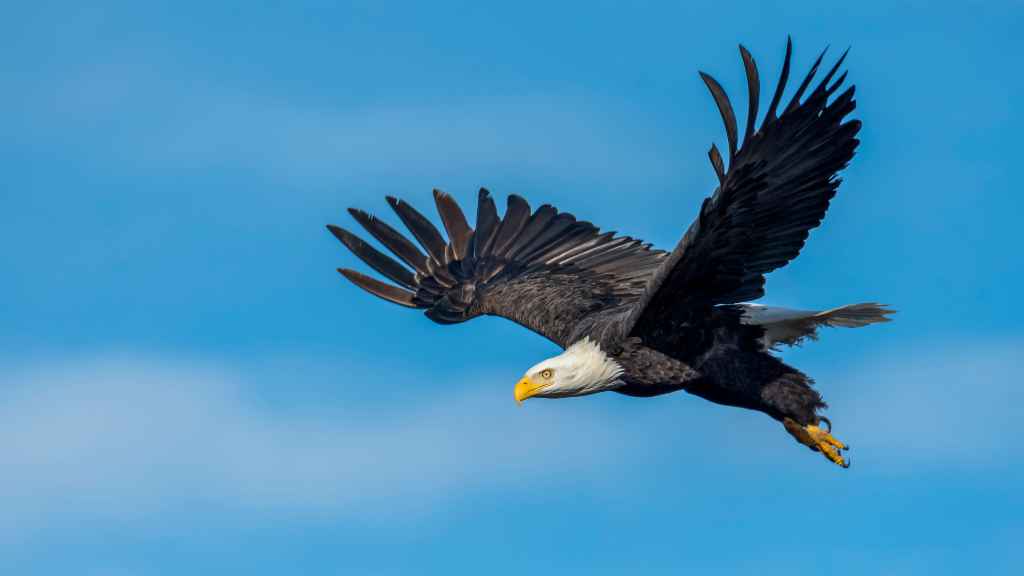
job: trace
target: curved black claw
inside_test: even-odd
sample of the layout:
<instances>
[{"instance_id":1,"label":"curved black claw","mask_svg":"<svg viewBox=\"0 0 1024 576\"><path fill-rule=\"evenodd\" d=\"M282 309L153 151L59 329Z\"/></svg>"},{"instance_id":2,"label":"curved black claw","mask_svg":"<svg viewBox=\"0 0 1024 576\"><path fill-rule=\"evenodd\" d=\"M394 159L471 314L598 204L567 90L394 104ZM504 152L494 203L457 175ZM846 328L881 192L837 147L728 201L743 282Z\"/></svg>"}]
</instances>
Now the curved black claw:
<instances>
[{"instance_id":1,"label":"curved black claw","mask_svg":"<svg viewBox=\"0 0 1024 576\"><path fill-rule=\"evenodd\" d=\"M822 416L818 416L819 421L824 422L828 427L827 432L830 434L832 430L832 424L830 420L826 417Z\"/></svg>"}]
</instances>

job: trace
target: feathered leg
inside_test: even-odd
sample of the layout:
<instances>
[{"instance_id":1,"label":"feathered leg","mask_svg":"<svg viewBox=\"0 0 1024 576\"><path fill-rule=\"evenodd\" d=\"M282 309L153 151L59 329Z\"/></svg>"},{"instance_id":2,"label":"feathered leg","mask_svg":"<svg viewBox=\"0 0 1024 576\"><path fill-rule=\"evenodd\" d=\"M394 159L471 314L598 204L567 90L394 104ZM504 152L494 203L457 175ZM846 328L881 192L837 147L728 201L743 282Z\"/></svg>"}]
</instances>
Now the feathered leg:
<instances>
[{"instance_id":1,"label":"feathered leg","mask_svg":"<svg viewBox=\"0 0 1024 576\"><path fill-rule=\"evenodd\" d=\"M791 371L775 379L762 389L762 399L770 408L769 413L781 421L788 432L799 442L814 451L820 452L830 461L844 468L849 467L849 461L843 458L842 451L848 450L849 446L835 438L831 433L831 422L825 417L818 415L818 411L826 407L819 394L812 386L813 382L809 377L790 367ZM822 422L828 427L822 428Z\"/></svg>"}]
</instances>

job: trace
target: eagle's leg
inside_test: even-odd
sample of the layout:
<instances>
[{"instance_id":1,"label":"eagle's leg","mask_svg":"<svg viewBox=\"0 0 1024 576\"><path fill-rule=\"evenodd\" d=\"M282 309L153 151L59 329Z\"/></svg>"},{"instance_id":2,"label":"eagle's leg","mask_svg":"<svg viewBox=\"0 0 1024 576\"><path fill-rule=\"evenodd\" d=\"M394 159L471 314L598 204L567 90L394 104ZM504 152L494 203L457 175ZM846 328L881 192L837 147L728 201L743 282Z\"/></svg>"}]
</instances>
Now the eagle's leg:
<instances>
[{"instance_id":1,"label":"eagle's leg","mask_svg":"<svg viewBox=\"0 0 1024 576\"><path fill-rule=\"evenodd\" d=\"M807 446L812 450L820 452L830 461L844 468L849 468L849 461L843 458L840 451L850 449L848 446L831 435L831 422L826 418L818 416L816 424L801 425L787 416L783 421L786 430L801 443ZM827 431L818 425L822 422L828 425Z\"/></svg>"},{"instance_id":2,"label":"eagle's leg","mask_svg":"<svg viewBox=\"0 0 1024 576\"><path fill-rule=\"evenodd\" d=\"M760 400L764 411L781 421L786 429L797 441L813 450L821 453L830 461L844 468L849 467L849 462L842 457L841 452L849 447L831 435L831 422L817 413L827 407L820 395L813 387L813 380L795 369L770 356L765 354L759 367L762 373L767 372L770 381L760 389ZM823 422L828 428L822 427Z\"/></svg>"}]
</instances>

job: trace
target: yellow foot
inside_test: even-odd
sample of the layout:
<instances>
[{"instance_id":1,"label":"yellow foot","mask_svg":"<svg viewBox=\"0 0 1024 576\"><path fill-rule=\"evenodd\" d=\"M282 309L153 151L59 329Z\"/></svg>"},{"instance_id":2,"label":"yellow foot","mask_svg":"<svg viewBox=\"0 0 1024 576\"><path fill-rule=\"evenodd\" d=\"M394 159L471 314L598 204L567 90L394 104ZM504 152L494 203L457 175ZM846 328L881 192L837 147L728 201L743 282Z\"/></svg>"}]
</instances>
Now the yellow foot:
<instances>
[{"instance_id":1,"label":"yellow foot","mask_svg":"<svg viewBox=\"0 0 1024 576\"><path fill-rule=\"evenodd\" d=\"M822 416L819 420L829 425L827 430L811 424L803 426L789 418L785 418L783 423L787 431L801 443L807 446L812 450L821 452L828 460L844 468L848 468L850 463L841 456L840 451L848 450L849 446L843 443L831 435L831 422Z\"/></svg>"}]
</instances>

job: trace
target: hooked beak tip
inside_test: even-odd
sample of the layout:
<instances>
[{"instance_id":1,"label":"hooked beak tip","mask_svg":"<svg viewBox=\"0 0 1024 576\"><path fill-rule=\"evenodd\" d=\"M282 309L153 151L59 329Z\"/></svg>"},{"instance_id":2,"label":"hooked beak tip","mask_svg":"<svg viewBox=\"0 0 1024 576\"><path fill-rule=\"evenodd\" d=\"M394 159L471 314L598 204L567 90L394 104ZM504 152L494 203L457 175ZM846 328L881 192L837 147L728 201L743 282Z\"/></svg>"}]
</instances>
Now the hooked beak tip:
<instances>
[{"instance_id":1,"label":"hooked beak tip","mask_svg":"<svg viewBox=\"0 0 1024 576\"><path fill-rule=\"evenodd\" d=\"M535 395L539 388L539 387L530 381L528 377L524 377L515 385L514 392L514 397L518 405L522 407L523 401Z\"/></svg>"}]
</instances>

